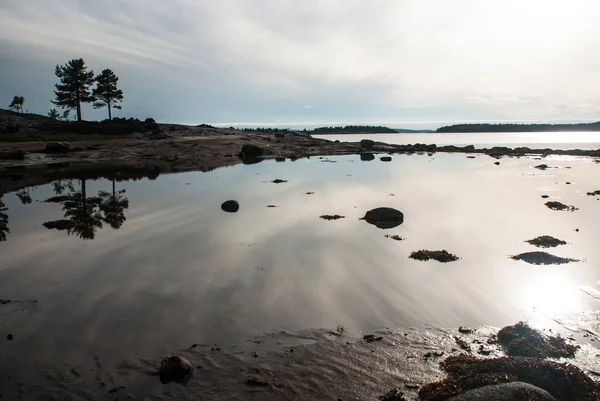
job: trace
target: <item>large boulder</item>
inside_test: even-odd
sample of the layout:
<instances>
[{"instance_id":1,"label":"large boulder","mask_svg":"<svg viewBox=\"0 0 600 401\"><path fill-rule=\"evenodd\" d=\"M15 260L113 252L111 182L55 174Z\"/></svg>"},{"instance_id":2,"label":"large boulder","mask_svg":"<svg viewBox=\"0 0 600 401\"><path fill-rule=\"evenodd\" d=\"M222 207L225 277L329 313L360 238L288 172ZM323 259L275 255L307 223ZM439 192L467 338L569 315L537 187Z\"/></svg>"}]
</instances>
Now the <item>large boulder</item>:
<instances>
[{"instance_id":1,"label":"large boulder","mask_svg":"<svg viewBox=\"0 0 600 401\"><path fill-rule=\"evenodd\" d=\"M48 153L68 153L70 150L70 145L66 143L62 142L47 142L45 146L45 152Z\"/></svg>"},{"instance_id":2,"label":"large boulder","mask_svg":"<svg viewBox=\"0 0 600 401\"><path fill-rule=\"evenodd\" d=\"M263 148L254 145L248 144L244 144L242 147L240 155L242 158L245 157L253 157L262 156L264 152Z\"/></svg>"},{"instance_id":3,"label":"large boulder","mask_svg":"<svg viewBox=\"0 0 600 401\"><path fill-rule=\"evenodd\" d=\"M373 140L367 139L362 139L360 143L361 148L366 149L372 149L375 143Z\"/></svg>"},{"instance_id":4,"label":"large boulder","mask_svg":"<svg viewBox=\"0 0 600 401\"><path fill-rule=\"evenodd\" d=\"M373 225L381 229L390 229L398 226L402 224L404 220L404 216L403 213L395 209L387 207L381 207L375 209L369 210L362 219Z\"/></svg>"},{"instance_id":5,"label":"large boulder","mask_svg":"<svg viewBox=\"0 0 600 401\"><path fill-rule=\"evenodd\" d=\"M226 212L233 213L237 212L239 209L239 204L237 201L233 200L228 200L221 205L221 209Z\"/></svg>"},{"instance_id":6,"label":"large boulder","mask_svg":"<svg viewBox=\"0 0 600 401\"><path fill-rule=\"evenodd\" d=\"M525 401L529 400L544 401L558 401L552 395L545 390L527 383L519 382L513 382L494 385L490 385L468 391L464 393L448 399L448 401Z\"/></svg>"},{"instance_id":7,"label":"large boulder","mask_svg":"<svg viewBox=\"0 0 600 401\"><path fill-rule=\"evenodd\" d=\"M159 376L161 383L165 384L171 382L184 383L192 376L193 366L189 361L180 356L172 355L161 360L161 365L159 371Z\"/></svg>"}]
</instances>

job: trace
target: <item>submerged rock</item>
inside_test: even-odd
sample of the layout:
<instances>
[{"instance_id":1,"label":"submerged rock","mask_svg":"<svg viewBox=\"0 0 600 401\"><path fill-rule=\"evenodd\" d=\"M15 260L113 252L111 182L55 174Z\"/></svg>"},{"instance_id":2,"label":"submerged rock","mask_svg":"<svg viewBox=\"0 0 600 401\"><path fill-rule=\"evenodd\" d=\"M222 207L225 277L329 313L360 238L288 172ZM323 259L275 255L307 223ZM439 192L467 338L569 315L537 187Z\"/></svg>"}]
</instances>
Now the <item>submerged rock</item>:
<instances>
[{"instance_id":1,"label":"submerged rock","mask_svg":"<svg viewBox=\"0 0 600 401\"><path fill-rule=\"evenodd\" d=\"M541 164L534 167L535 168L540 170L544 170L549 168L548 165L544 164Z\"/></svg>"},{"instance_id":2,"label":"submerged rock","mask_svg":"<svg viewBox=\"0 0 600 401\"><path fill-rule=\"evenodd\" d=\"M560 245L564 245L568 242L550 236L544 235L530 240L524 241L537 247L546 248L556 247Z\"/></svg>"},{"instance_id":3,"label":"submerged rock","mask_svg":"<svg viewBox=\"0 0 600 401\"><path fill-rule=\"evenodd\" d=\"M454 397L448 399L448 401L522 401L526 400L545 401L558 401L545 390L527 383L519 382L505 383L485 386L477 389L470 390Z\"/></svg>"},{"instance_id":4,"label":"submerged rock","mask_svg":"<svg viewBox=\"0 0 600 401\"><path fill-rule=\"evenodd\" d=\"M227 200L229 201L225 201L221 206L221 209L226 212L233 213L237 212L239 209L239 204L237 201L233 200Z\"/></svg>"},{"instance_id":5,"label":"submerged rock","mask_svg":"<svg viewBox=\"0 0 600 401\"><path fill-rule=\"evenodd\" d=\"M184 383L190 378L193 370L192 364L181 356L172 355L162 360L159 372L160 381L164 384L172 382L179 383Z\"/></svg>"},{"instance_id":6,"label":"submerged rock","mask_svg":"<svg viewBox=\"0 0 600 401\"><path fill-rule=\"evenodd\" d=\"M600 190L598 190L591 192L587 192L588 197L589 196L593 196L600 195Z\"/></svg>"},{"instance_id":7,"label":"submerged rock","mask_svg":"<svg viewBox=\"0 0 600 401\"><path fill-rule=\"evenodd\" d=\"M276 179L271 182L277 184L281 183L285 183L289 181L281 179L280 179Z\"/></svg>"},{"instance_id":8,"label":"submerged rock","mask_svg":"<svg viewBox=\"0 0 600 401\"><path fill-rule=\"evenodd\" d=\"M397 241L401 241L405 239L404 238L398 235L385 235L385 238L389 238Z\"/></svg>"},{"instance_id":9,"label":"submerged rock","mask_svg":"<svg viewBox=\"0 0 600 401\"><path fill-rule=\"evenodd\" d=\"M438 251L421 250L410 253L409 258L421 261L427 261L431 259L444 263L451 262L459 260L459 257L450 253L445 250Z\"/></svg>"},{"instance_id":10,"label":"submerged rock","mask_svg":"<svg viewBox=\"0 0 600 401\"><path fill-rule=\"evenodd\" d=\"M579 210L578 208L572 205L567 205L557 201L550 201L545 203L545 205L549 208L553 210L560 211L574 211Z\"/></svg>"},{"instance_id":11,"label":"submerged rock","mask_svg":"<svg viewBox=\"0 0 600 401\"><path fill-rule=\"evenodd\" d=\"M395 209L387 207L381 207L375 209L369 210L362 219L371 224L381 229L390 229L398 226L402 224L404 220L404 216L403 213Z\"/></svg>"},{"instance_id":12,"label":"submerged rock","mask_svg":"<svg viewBox=\"0 0 600 401\"><path fill-rule=\"evenodd\" d=\"M536 251L534 252L529 252L511 256L511 259L516 260L520 260L530 264L539 265L553 265L564 264L572 262L577 262L580 260L574 259L561 257L549 254L545 252Z\"/></svg>"},{"instance_id":13,"label":"submerged rock","mask_svg":"<svg viewBox=\"0 0 600 401\"><path fill-rule=\"evenodd\" d=\"M48 203L59 203L64 202L71 199L71 196L69 195L60 195L58 196L50 197L43 202Z\"/></svg>"},{"instance_id":14,"label":"submerged rock","mask_svg":"<svg viewBox=\"0 0 600 401\"><path fill-rule=\"evenodd\" d=\"M384 157L380 157L380 161L385 162L390 162L392 161L392 157L390 156L382 156Z\"/></svg>"}]
</instances>

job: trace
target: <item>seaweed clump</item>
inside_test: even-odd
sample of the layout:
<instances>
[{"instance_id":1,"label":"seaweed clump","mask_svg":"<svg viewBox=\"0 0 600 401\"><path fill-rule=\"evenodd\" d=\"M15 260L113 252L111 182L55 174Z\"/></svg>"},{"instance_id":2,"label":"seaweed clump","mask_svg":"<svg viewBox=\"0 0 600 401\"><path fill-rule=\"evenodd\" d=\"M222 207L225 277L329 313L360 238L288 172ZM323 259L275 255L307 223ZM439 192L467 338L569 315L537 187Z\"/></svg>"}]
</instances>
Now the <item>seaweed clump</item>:
<instances>
[{"instance_id":1,"label":"seaweed clump","mask_svg":"<svg viewBox=\"0 0 600 401\"><path fill-rule=\"evenodd\" d=\"M545 390L559 400L590 401L600 399L600 385L587 376L583 371L572 365L537 358L517 357L506 357L490 359L486 359L464 354L447 357L439 366L449 375L446 379L423 386L419 391L419 399L423 401L442 401L454 396L479 387L517 381L528 383Z\"/></svg>"},{"instance_id":2,"label":"seaweed clump","mask_svg":"<svg viewBox=\"0 0 600 401\"><path fill-rule=\"evenodd\" d=\"M421 261L427 261L431 259L444 263L451 262L459 260L459 257L444 250L438 251L420 250L411 253L409 258Z\"/></svg>"},{"instance_id":3,"label":"seaweed clump","mask_svg":"<svg viewBox=\"0 0 600 401\"><path fill-rule=\"evenodd\" d=\"M498 332L498 341L505 351L507 355L514 356L545 358L572 358L580 347L577 345L567 343L565 339L559 336L548 336L532 328L526 322L519 322L514 325L505 327Z\"/></svg>"},{"instance_id":4,"label":"seaweed clump","mask_svg":"<svg viewBox=\"0 0 600 401\"><path fill-rule=\"evenodd\" d=\"M537 247L545 248L556 247L560 245L564 245L568 243L567 242L551 236L545 235L530 240L524 241Z\"/></svg>"}]
</instances>

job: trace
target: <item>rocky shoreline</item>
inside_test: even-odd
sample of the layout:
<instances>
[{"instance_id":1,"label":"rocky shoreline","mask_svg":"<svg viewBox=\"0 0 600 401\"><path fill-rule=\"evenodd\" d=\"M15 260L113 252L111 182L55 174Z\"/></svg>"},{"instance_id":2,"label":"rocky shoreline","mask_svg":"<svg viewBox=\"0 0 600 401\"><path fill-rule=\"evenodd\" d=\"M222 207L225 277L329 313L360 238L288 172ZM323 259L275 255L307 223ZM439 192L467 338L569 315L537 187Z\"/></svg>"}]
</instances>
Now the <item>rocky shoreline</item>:
<instances>
[{"instance_id":1,"label":"rocky shoreline","mask_svg":"<svg viewBox=\"0 0 600 401\"><path fill-rule=\"evenodd\" d=\"M374 154L407 154L422 153L432 155L436 153L446 153L483 154L497 159L505 157L564 155L600 158L600 150L569 150L496 147L477 149L472 145L464 146L437 146L433 144L396 145L366 140L359 142L342 142L313 138L308 135L294 132L269 134L261 133L245 133L236 130L188 127L170 133L160 139L151 139L156 136L143 137L109 138L102 140L63 142L58 143L41 141L23 142L0 142L0 193L14 191L29 185L40 185L57 178L114 178L118 176L123 179L147 177L152 179L161 174L191 171L209 171L219 167L234 165L239 163L252 164L269 159L294 161L298 159L316 156L346 155L357 154L365 161L375 160ZM255 149L251 154L243 153L243 148Z\"/></svg>"}]
</instances>

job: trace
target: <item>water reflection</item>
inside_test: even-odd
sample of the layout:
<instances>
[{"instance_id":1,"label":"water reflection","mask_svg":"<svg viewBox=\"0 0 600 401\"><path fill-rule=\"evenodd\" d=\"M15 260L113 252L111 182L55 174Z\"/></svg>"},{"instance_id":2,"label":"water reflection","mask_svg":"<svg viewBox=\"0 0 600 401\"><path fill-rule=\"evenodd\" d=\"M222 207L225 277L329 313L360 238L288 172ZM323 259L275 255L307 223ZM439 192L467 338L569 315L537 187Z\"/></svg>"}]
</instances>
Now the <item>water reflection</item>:
<instances>
[{"instance_id":1,"label":"water reflection","mask_svg":"<svg viewBox=\"0 0 600 401\"><path fill-rule=\"evenodd\" d=\"M0 241L6 241L6 236L10 231L8 227L8 215L5 213L8 209L5 205L2 200L2 195L0 195Z\"/></svg>"},{"instance_id":2,"label":"water reflection","mask_svg":"<svg viewBox=\"0 0 600 401\"><path fill-rule=\"evenodd\" d=\"M75 190L71 182L63 183L54 181L52 185L57 195L63 194L65 189L69 189L68 197L63 204L64 219L44 222L44 227L61 231L65 231L70 235L74 234L83 239L90 240L94 239L97 231L103 227L104 222L114 229L118 229L122 226L126 219L124 212L129 206L129 201L124 195L125 189L117 191L115 178L112 182L112 193L104 190L99 190L97 196L89 196L87 190L87 179L81 179L79 192Z\"/></svg>"}]
</instances>

